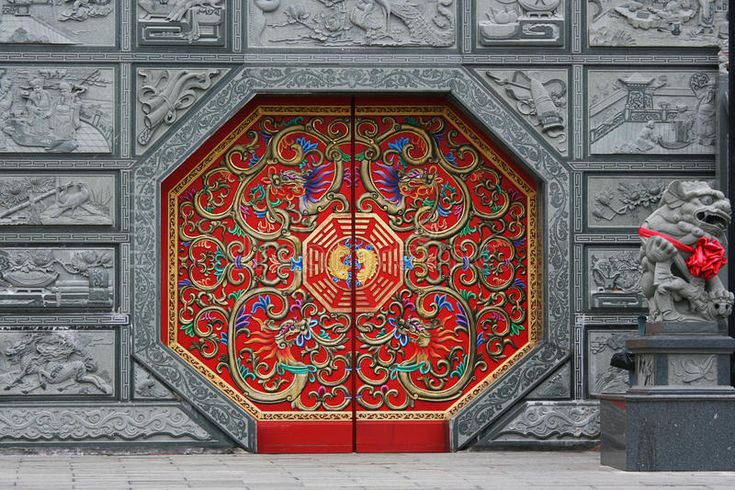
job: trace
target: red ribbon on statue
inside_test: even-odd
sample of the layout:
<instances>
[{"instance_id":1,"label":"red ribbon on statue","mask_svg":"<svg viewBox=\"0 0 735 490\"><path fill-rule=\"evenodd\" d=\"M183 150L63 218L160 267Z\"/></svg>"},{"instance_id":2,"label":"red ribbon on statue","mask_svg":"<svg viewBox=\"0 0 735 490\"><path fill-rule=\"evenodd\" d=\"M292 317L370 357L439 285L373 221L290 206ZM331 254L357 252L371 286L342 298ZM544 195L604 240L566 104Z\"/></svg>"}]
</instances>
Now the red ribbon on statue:
<instances>
[{"instance_id":1,"label":"red ribbon on statue","mask_svg":"<svg viewBox=\"0 0 735 490\"><path fill-rule=\"evenodd\" d=\"M670 242L674 247L683 252L691 254L686 263L690 273L695 276L703 278L707 280L711 279L717 275L719 271L727 262L725 249L719 241L703 237L699 238L693 247L682 243L674 238L660 232L646 228L641 227L638 234L642 237L649 237L658 236L663 238Z\"/></svg>"}]
</instances>

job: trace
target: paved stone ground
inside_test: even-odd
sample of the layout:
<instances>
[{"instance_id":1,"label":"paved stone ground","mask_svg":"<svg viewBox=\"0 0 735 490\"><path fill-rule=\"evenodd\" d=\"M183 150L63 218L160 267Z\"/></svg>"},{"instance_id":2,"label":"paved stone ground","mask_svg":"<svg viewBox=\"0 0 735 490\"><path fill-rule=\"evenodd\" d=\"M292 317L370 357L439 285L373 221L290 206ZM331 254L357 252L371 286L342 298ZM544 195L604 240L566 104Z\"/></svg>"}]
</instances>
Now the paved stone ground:
<instances>
[{"instance_id":1,"label":"paved stone ground","mask_svg":"<svg viewBox=\"0 0 735 490\"><path fill-rule=\"evenodd\" d=\"M117 456L29 455L0 455L0 489L18 488L31 490L84 489L106 490L121 489L299 489L331 490L338 489L448 489L559 489L563 488L642 489L662 488L735 490L735 472L673 473L628 473L600 466L598 452L556 452L469 452L450 454L406 454L278 455L225 454Z\"/></svg>"}]
</instances>

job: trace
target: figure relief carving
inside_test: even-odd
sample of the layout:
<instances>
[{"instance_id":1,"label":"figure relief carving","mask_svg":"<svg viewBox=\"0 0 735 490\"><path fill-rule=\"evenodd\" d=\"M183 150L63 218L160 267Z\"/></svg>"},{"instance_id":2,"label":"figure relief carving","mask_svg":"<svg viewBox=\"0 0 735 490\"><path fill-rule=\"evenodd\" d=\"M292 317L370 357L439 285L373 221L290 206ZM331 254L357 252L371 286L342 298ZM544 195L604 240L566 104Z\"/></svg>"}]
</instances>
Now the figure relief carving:
<instances>
[{"instance_id":1,"label":"figure relief carving","mask_svg":"<svg viewBox=\"0 0 735 490\"><path fill-rule=\"evenodd\" d=\"M114 176L64 175L37 174L32 176L16 175L0 176L0 225L114 225L115 184Z\"/></svg>"},{"instance_id":2,"label":"figure relief carving","mask_svg":"<svg viewBox=\"0 0 735 490\"><path fill-rule=\"evenodd\" d=\"M138 0L138 31L140 44L179 44L224 45L226 6L226 0Z\"/></svg>"},{"instance_id":3,"label":"figure relief carving","mask_svg":"<svg viewBox=\"0 0 735 490\"><path fill-rule=\"evenodd\" d=\"M501 94L527 119L532 122L539 132L563 154L567 152L567 141L565 112L567 105L567 75L565 71L546 71L518 70L510 72L493 70L485 73L497 87L502 87Z\"/></svg>"},{"instance_id":4,"label":"figure relief carving","mask_svg":"<svg viewBox=\"0 0 735 490\"><path fill-rule=\"evenodd\" d=\"M532 45L561 46L564 42L564 10L565 6L563 0L477 0L478 30L479 44L486 46L519 45Z\"/></svg>"},{"instance_id":5,"label":"figure relief carving","mask_svg":"<svg viewBox=\"0 0 735 490\"><path fill-rule=\"evenodd\" d=\"M112 0L0 0L0 43L17 44L89 45L95 46L111 46L115 44L115 23L114 4Z\"/></svg>"},{"instance_id":6,"label":"figure relief carving","mask_svg":"<svg viewBox=\"0 0 735 490\"><path fill-rule=\"evenodd\" d=\"M712 154L715 149L716 123L716 82L714 73L702 72L644 72L632 73L590 72L588 93L590 126L590 151L594 154Z\"/></svg>"},{"instance_id":7,"label":"figure relief carving","mask_svg":"<svg viewBox=\"0 0 735 490\"><path fill-rule=\"evenodd\" d=\"M645 304L640 288L640 267L636 250L593 250L589 256L589 270L591 282L590 295L591 301L590 308L643 308Z\"/></svg>"},{"instance_id":8,"label":"figure relief carving","mask_svg":"<svg viewBox=\"0 0 735 490\"><path fill-rule=\"evenodd\" d=\"M727 39L728 0L588 0L587 12L589 41L590 46L656 46L689 47L716 46L721 39Z\"/></svg>"},{"instance_id":9,"label":"figure relief carving","mask_svg":"<svg viewBox=\"0 0 735 490\"><path fill-rule=\"evenodd\" d=\"M46 69L42 68L10 70L6 68L0 68L0 152L41 152L56 153L89 152L110 153L112 148L113 126L113 108L112 69Z\"/></svg>"},{"instance_id":10,"label":"figure relief carving","mask_svg":"<svg viewBox=\"0 0 735 490\"><path fill-rule=\"evenodd\" d=\"M597 396L603 393L625 393L630 386L628 372L614 367L610 366L610 360L614 354L621 352L625 349L625 341L635 336L635 331L612 331L590 330L588 334L589 338L588 355L588 391L591 396Z\"/></svg>"},{"instance_id":11,"label":"figure relief carving","mask_svg":"<svg viewBox=\"0 0 735 490\"><path fill-rule=\"evenodd\" d=\"M169 126L175 123L199 98L206 91L220 78L224 71L219 69L195 70L148 69L138 71L140 83L137 93L137 99L140 104L139 108L138 121L142 127L138 132L137 136L138 150L159 138Z\"/></svg>"},{"instance_id":12,"label":"figure relief carving","mask_svg":"<svg viewBox=\"0 0 735 490\"><path fill-rule=\"evenodd\" d=\"M88 307L110 309L114 302L114 271L115 255L113 249L88 249L84 250L67 248L46 249L36 248L2 248L0 252L0 309L35 308Z\"/></svg>"},{"instance_id":13,"label":"figure relief carving","mask_svg":"<svg viewBox=\"0 0 735 490\"><path fill-rule=\"evenodd\" d=\"M672 321L715 321L727 318L732 312L734 296L724 286L717 274L726 261L723 243L725 231L731 220L731 205L722 192L712 189L706 182L687 182L673 181L664 193L659 207L643 223L639 231L642 242L640 254L642 269L641 288L649 303L649 322Z\"/></svg>"},{"instance_id":14,"label":"figure relief carving","mask_svg":"<svg viewBox=\"0 0 735 490\"><path fill-rule=\"evenodd\" d=\"M249 3L250 34L250 45L304 47L313 46L332 47L355 46L419 46L448 47L455 45L455 0L428 0L422 3L409 0L302 0L287 2L276 0L257 0Z\"/></svg>"},{"instance_id":15,"label":"figure relief carving","mask_svg":"<svg viewBox=\"0 0 735 490\"><path fill-rule=\"evenodd\" d=\"M39 395L62 394L99 394L110 395L113 391L112 383L114 372L115 349L114 332L58 332L28 333L12 332L0 334L0 385L3 389L0 395L25 394Z\"/></svg>"}]
</instances>

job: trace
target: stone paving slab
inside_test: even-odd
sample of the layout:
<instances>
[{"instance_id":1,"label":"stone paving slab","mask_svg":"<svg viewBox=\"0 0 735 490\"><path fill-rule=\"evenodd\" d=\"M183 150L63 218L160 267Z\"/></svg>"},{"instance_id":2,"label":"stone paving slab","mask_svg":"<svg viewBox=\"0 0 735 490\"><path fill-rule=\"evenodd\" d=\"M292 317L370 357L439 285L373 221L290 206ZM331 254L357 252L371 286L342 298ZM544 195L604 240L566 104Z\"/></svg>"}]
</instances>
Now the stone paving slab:
<instances>
[{"instance_id":1,"label":"stone paving slab","mask_svg":"<svg viewBox=\"0 0 735 490\"><path fill-rule=\"evenodd\" d=\"M256 455L244 453L224 454L125 456L31 455L0 455L0 488L36 489L155 490L199 489L216 490L289 490L293 489L352 490L450 489L454 490L547 488L552 489L634 489L651 490L655 488L710 490L735 489L735 472L684 472L628 473L600 465L598 452L513 452L465 452L449 454L347 454L325 455Z\"/></svg>"}]
</instances>

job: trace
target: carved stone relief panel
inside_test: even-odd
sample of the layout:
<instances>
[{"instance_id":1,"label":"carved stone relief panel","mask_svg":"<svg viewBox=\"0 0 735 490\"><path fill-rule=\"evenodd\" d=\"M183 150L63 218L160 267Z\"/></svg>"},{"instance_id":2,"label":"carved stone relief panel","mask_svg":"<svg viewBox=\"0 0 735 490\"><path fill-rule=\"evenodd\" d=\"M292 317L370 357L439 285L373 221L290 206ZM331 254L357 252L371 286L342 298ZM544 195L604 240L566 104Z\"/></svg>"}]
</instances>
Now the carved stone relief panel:
<instances>
[{"instance_id":1,"label":"carved stone relief panel","mask_svg":"<svg viewBox=\"0 0 735 490\"><path fill-rule=\"evenodd\" d=\"M136 155L145 152L146 147L158 140L169 128L199 100L201 96L219 80L229 69L219 68L217 69L138 69L137 74L137 82L136 97L138 103L136 109Z\"/></svg>"},{"instance_id":2,"label":"carved stone relief panel","mask_svg":"<svg viewBox=\"0 0 735 490\"><path fill-rule=\"evenodd\" d=\"M563 155L568 155L567 133L568 129L568 72L564 70L541 70L533 68L519 70L481 70L493 89L514 108L558 151Z\"/></svg>"},{"instance_id":3,"label":"carved stone relief panel","mask_svg":"<svg viewBox=\"0 0 735 490\"><path fill-rule=\"evenodd\" d=\"M267 0L255 0L248 3L248 34L250 47L328 47L413 46L450 47L456 45L456 0L428 0L420 2L409 0L299 0L295 1Z\"/></svg>"},{"instance_id":4,"label":"carved stone relief panel","mask_svg":"<svg viewBox=\"0 0 735 490\"><path fill-rule=\"evenodd\" d=\"M587 186L585 193L587 197L586 224L588 228L622 228L637 230L645 218L655 210L665 189L671 181L683 178L679 176L665 176L644 174L639 176L588 176L586 180ZM707 180L706 176L690 176L686 179Z\"/></svg>"},{"instance_id":5,"label":"carved stone relief panel","mask_svg":"<svg viewBox=\"0 0 735 490\"><path fill-rule=\"evenodd\" d=\"M229 10L227 0L137 0L138 38L138 45L170 45L175 44L213 46L225 46L227 14Z\"/></svg>"},{"instance_id":6,"label":"carved stone relief panel","mask_svg":"<svg viewBox=\"0 0 735 490\"><path fill-rule=\"evenodd\" d=\"M588 72L587 102L589 122L589 150L591 154L713 154L715 150L716 128L716 83L717 73L713 71L673 71L660 69L649 71L626 71L592 70Z\"/></svg>"},{"instance_id":7,"label":"carved stone relief panel","mask_svg":"<svg viewBox=\"0 0 735 490\"><path fill-rule=\"evenodd\" d=\"M115 380L115 332L111 330L63 330L30 332L15 330L1 330L0 335L0 397L15 395L105 395L111 396L114 392Z\"/></svg>"},{"instance_id":8,"label":"carved stone relief panel","mask_svg":"<svg viewBox=\"0 0 735 490\"><path fill-rule=\"evenodd\" d=\"M215 438L203 427L178 406L170 405L116 405L98 407L58 406L33 407L17 406L4 407L0 414L0 441L90 441L133 441L150 440L158 442L185 441L211 441Z\"/></svg>"},{"instance_id":9,"label":"carved stone relief panel","mask_svg":"<svg viewBox=\"0 0 735 490\"><path fill-rule=\"evenodd\" d=\"M718 375L718 356L713 354L703 355L696 355L688 354L684 355L676 354L667 354L668 370L668 385L674 385L697 386L716 386Z\"/></svg>"},{"instance_id":10,"label":"carved stone relief panel","mask_svg":"<svg viewBox=\"0 0 735 490\"><path fill-rule=\"evenodd\" d=\"M653 354L649 354L637 353L635 357L635 363L636 367L635 371L636 375L636 386L655 386L655 358Z\"/></svg>"},{"instance_id":11,"label":"carved stone relief panel","mask_svg":"<svg viewBox=\"0 0 735 490\"><path fill-rule=\"evenodd\" d=\"M42 67L25 65L21 66L0 66L0 152L31 153L110 153L112 149L115 115L114 104L115 76L113 68L81 67Z\"/></svg>"},{"instance_id":12,"label":"carved stone relief panel","mask_svg":"<svg viewBox=\"0 0 735 490\"><path fill-rule=\"evenodd\" d=\"M513 45L546 46L560 46L564 45L565 19L565 0L476 0L478 43L487 47Z\"/></svg>"},{"instance_id":13,"label":"carved stone relief panel","mask_svg":"<svg viewBox=\"0 0 735 490\"><path fill-rule=\"evenodd\" d=\"M526 398L530 400L540 400L563 399L571 397L571 365L567 363L555 373L534 389Z\"/></svg>"},{"instance_id":14,"label":"carved stone relief panel","mask_svg":"<svg viewBox=\"0 0 735 490\"><path fill-rule=\"evenodd\" d=\"M159 381L148 371L139 364L135 362L133 371L134 375L134 398L144 400L155 400L174 399L176 398L170 390Z\"/></svg>"},{"instance_id":15,"label":"carved stone relief panel","mask_svg":"<svg viewBox=\"0 0 735 490\"><path fill-rule=\"evenodd\" d=\"M600 414L598 402L592 401L572 401L560 402L538 401L527 401L516 410L502 427L491 431L479 442L478 446L489 446L501 443L523 442L527 443L533 440L541 440L547 442L592 439L598 439L600 428Z\"/></svg>"},{"instance_id":16,"label":"carved stone relief panel","mask_svg":"<svg viewBox=\"0 0 735 490\"><path fill-rule=\"evenodd\" d=\"M587 335L588 344L586 353L587 365L587 387L589 396L594 397L598 396L602 393L624 393L630 387L628 371L610 366L610 360L614 353L622 352L625 347L625 341L637 335L637 330L605 330L589 329Z\"/></svg>"},{"instance_id":17,"label":"carved stone relief panel","mask_svg":"<svg viewBox=\"0 0 735 490\"><path fill-rule=\"evenodd\" d=\"M116 216L116 186L114 174L70 174L58 173L30 174L26 172L22 174L16 173L0 174L0 225L114 225Z\"/></svg>"},{"instance_id":18,"label":"carved stone relief panel","mask_svg":"<svg viewBox=\"0 0 735 490\"><path fill-rule=\"evenodd\" d=\"M594 310L613 309L617 311L627 309L643 309L648 306L640 288L639 282L641 275L639 259L639 248L614 248L588 247L586 251L586 266L588 286L588 308Z\"/></svg>"},{"instance_id":19,"label":"carved stone relief panel","mask_svg":"<svg viewBox=\"0 0 735 490\"><path fill-rule=\"evenodd\" d=\"M0 3L0 44L42 44L84 46L115 46L115 3L110 0L5 0Z\"/></svg>"},{"instance_id":20,"label":"carved stone relief panel","mask_svg":"<svg viewBox=\"0 0 735 490\"><path fill-rule=\"evenodd\" d=\"M588 41L590 46L603 46L646 47L650 46L673 47L694 47L715 46L728 35L727 27L728 0L588 0L587 10Z\"/></svg>"},{"instance_id":21,"label":"carved stone relief panel","mask_svg":"<svg viewBox=\"0 0 735 490\"><path fill-rule=\"evenodd\" d=\"M39 247L27 248L3 247L0 251L0 311L11 311L17 309L70 308L88 308L112 310L115 304L116 264L115 248L43 248Z\"/></svg>"}]
</instances>

